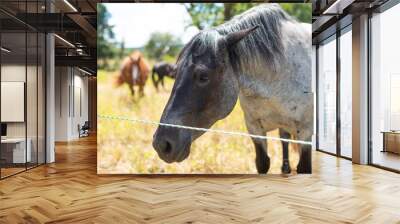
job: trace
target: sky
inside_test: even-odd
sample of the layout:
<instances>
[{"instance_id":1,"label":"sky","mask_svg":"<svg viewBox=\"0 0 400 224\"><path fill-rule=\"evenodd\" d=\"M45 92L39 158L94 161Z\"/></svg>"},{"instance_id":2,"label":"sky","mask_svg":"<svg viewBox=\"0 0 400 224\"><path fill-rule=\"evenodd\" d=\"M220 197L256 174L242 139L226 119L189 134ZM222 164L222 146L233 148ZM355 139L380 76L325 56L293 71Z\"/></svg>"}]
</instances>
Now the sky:
<instances>
[{"instance_id":1,"label":"sky","mask_svg":"<svg viewBox=\"0 0 400 224\"><path fill-rule=\"evenodd\" d=\"M134 48L143 47L150 38L151 33L156 32L167 32L181 38L184 44L188 42L194 35L198 33L198 28L191 26L185 30L188 24L190 24L191 18L182 4L165 4L159 3L155 4L137 3L108 3L104 4L111 15L109 22L109 24L114 26L113 30L115 34L115 38L118 42L125 41L125 46L129 48Z\"/></svg>"}]
</instances>

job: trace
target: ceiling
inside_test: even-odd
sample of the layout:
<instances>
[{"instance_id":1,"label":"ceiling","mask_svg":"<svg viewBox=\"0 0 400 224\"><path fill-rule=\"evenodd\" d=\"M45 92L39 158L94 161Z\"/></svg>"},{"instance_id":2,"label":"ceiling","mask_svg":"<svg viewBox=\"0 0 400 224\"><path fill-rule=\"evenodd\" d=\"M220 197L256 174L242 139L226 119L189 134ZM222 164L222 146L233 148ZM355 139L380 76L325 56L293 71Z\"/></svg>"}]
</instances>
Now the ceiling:
<instances>
[{"instance_id":1,"label":"ceiling","mask_svg":"<svg viewBox=\"0 0 400 224\"><path fill-rule=\"evenodd\" d=\"M312 28L313 44L317 44L336 33L338 30L342 29L352 23L353 18L358 16L364 13L374 12L379 8L391 0L313 0L312 3Z\"/></svg>"},{"instance_id":2,"label":"ceiling","mask_svg":"<svg viewBox=\"0 0 400 224\"><path fill-rule=\"evenodd\" d=\"M17 55L27 55L24 51L25 41L25 36L17 33L32 32L38 33L48 32L55 33L55 43L56 65L64 66L64 65L80 67L92 74L96 73L97 60L96 49L96 38L97 18L96 5L98 1L88 0L47 0L47 5L45 0L0 0L0 19L1 27L4 38L8 38L7 42L9 47L14 49L8 56L10 59L13 54L17 59ZM27 51L29 55L31 45L28 45Z\"/></svg>"}]
</instances>

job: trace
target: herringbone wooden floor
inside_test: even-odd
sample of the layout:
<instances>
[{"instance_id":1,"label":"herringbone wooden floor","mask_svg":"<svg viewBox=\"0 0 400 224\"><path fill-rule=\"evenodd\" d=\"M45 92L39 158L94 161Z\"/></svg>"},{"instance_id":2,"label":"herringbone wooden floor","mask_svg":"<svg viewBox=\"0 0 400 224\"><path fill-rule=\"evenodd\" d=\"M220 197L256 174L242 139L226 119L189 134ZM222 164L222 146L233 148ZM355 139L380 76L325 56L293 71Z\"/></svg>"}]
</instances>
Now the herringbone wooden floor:
<instances>
[{"instance_id":1,"label":"herringbone wooden floor","mask_svg":"<svg viewBox=\"0 0 400 224\"><path fill-rule=\"evenodd\" d=\"M400 223L400 175L367 166L352 165L351 162L318 152L313 153L314 174L310 175L299 175L287 177L272 175L260 176L254 175L236 176L96 176L96 139L92 137L68 144L57 145L57 163L40 167L7 179L0 181L0 223L173 223L382 223Z\"/></svg>"}]
</instances>

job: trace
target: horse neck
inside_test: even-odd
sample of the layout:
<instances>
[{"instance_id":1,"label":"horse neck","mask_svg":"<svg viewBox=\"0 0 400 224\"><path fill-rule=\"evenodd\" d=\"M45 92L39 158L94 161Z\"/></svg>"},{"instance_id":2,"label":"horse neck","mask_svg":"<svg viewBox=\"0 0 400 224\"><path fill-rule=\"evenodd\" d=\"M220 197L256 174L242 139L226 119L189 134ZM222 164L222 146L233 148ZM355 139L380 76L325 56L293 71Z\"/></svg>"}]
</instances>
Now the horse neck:
<instances>
[{"instance_id":1,"label":"horse neck","mask_svg":"<svg viewBox=\"0 0 400 224\"><path fill-rule=\"evenodd\" d=\"M303 71L308 71L307 62L302 58L293 58L289 60L284 58L274 67L272 67L266 63L261 63L251 69L251 66L243 68L250 72L243 72L237 73L237 77L242 94L254 96L254 97L269 98L273 96L278 92L282 91L285 92L287 91L301 95L307 92L311 91L311 75L307 72L300 72Z\"/></svg>"},{"instance_id":2,"label":"horse neck","mask_svg":"<svg viewBox=\"0 0 400 224\"><path fill-rule=\"evenodd\" d=\"M271 94L268 93L269 89L268 83L272 83L274 78L277 76L273 73L269 72L265 72L261 73L241 73L237 75L240 91L243 94L247 96L262 97L267 97Z\"/></svg>"}]
</instances>

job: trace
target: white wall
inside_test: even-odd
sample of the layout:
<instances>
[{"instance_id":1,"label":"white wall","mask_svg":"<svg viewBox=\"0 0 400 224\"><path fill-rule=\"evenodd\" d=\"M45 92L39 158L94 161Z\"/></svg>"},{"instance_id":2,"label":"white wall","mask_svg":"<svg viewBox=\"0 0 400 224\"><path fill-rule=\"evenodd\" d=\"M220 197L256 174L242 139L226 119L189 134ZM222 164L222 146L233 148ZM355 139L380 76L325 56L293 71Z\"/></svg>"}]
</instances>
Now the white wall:
<instances>
[{"instance_id":1,"label":"white wall","mask_svg":"<svg viewBox=\"0 0 400 224\"><path fill-rule=\"evenodd\" d=\"M44 93L45 93L44 86L44 75L42 72L41 66L37 67L37 66L13 63L14 64L2 64L1 68L2 84L3 87L4 82L20 82L25 84L21 89L13 89L19 92L14 94L21 94L23 95L19 98L23 100L19 104L23 104L18 107L8 106L2 105L1 109L2 113L20 113L21 120L16 122L5 122L7 125L7 137L12 138L24 138L26 135L29 140L32 158L31 162L36 162L37 158L39 163L44 163L45 155L45 128L44 130L45 123L44 108L45 104L44 102L45 98ZM9 92L7 93L4 88L2 88L2 99L10 97L6 94L13 94ZM26 98L24 101L25 95L24 96L26 89ZM15 100L13 104L18 104ZM26 121L24 116L26 112Z\"/></svg>"},{"instance_id":2,"label":"white wall","mask_svg":"<svg viewBox=\"0 0 400 224\"><path fill-rule=\"evenodd\" d=\"M22 82L26 83L25 77L27 71L30 76L34 72L36 75L36 67L32 66L28 66L16 64L3 64L1 67L1 82ZM25 137L25 131L26 122L7 122L7 133L8 137ZM32 112L32 108L27 109L27 119L29 123L28 126L28 138L33 136L29 136L32 132L29 130L36 130L36 123L37 117L36 113L33 113ZM36 112L36 88L27 88L27 106L32 106L35 112ZM36 80L31 80L28 76L28 81L29 85L36 86ZM10 108L1 108L1 110L6 110ZM24 108L21 109L24 110Z\"/></svg>"},{"instance_id":3,"label":"white wall","mask_svg":"<svg viewBox=\"0 0 400 224\"><path fill-rule=\"evenodd\" d=\"M56 67L56 79L55 104L56 128L55 141L67 141L79 138L78 125L83 125L88 119L88 78L81 72L78 69L70 67Z\"/></svg>"},{"instance_id":4,"label":"white wall","mask_svg":"<svg viewBox=\"0 0 400 224\"><path fill-rule=\"evenodd\" d=\"M69 98L68 94L70 81L69 68L65 67L56 67L55 70L55 141L68 141L69 124L68 126L69 114Z\"/></svg>"},{"instance_id":5,"label":"white wall","mask_svg":"<svg viewBox=\"0 0 400 224\"><path fill-rule=\"evenodd\" d=\"M86 77L80 76L84 73L81 73L78 69L79 75L76 75L77 70L75 70L74 84L75 88L75 119L73 119L73 123L72 124L74 128L73 127L72 133L73 135L78 137L78 131L77 126L78 124L82 125L87 121L88 121L89 114L88 107L89 103L88 102L88 94L89 96L88 87L88 77ZM78 94L77 90L80 90L80 99L77 97L79 93ZM83 108L79 108L82 110L80 114L78 106L81 106ZM77 100L81 100L80 105L77 101Z\"/></svg>"},{"instance_id":6,"label":"white wall","mask_svg":"<svg viewBox=\"0 0 400 224\"><path fill-rule=\"evenodd\" d=\"M1 81L12 81L25 82L26 69L25 65L11 64L3 64L1 67ZM7 123L7 133L8 137L25 137L25 122L10 122L12 123ZM1 108L1 110L7 110L7 108Z\"/></svg>"},{"instance_id":7,"label":"white wall","mask_svg":"<svg viewBox=\"0 0 400 224\"><path fill-rule=\"evenodd\" d=\"M7 82L1 81L1 108L5 108L1 110L1 122L24 122L24 116L25 88L25 82Z\"/></svg>"},{"instance_id":8,"label":"white wall","mask_svg":"<svg viewBox=\"0 0 400 224\"><path fill-rule=\"evenodd\" d=\"M1 67L1 81L12 81L25 82L26 69L25 65L13 64L3 64ZM21 137L25 137L25 131L26 126L25 122L7 122L7 137L15 137L19 138ZM7 108L1 108L1 110L7 110Z\"/></svg>"}]
</instances>

